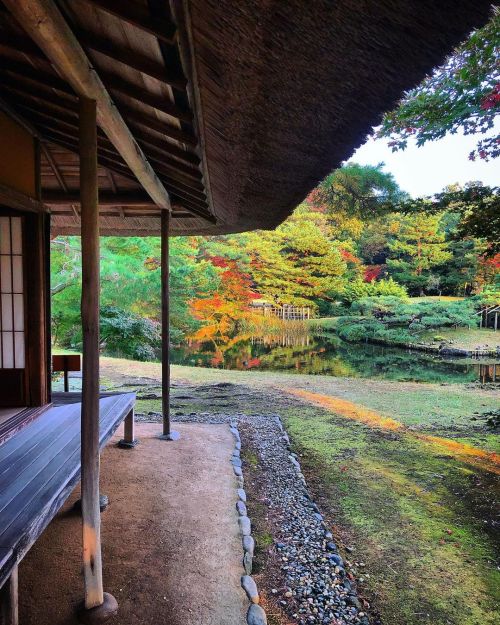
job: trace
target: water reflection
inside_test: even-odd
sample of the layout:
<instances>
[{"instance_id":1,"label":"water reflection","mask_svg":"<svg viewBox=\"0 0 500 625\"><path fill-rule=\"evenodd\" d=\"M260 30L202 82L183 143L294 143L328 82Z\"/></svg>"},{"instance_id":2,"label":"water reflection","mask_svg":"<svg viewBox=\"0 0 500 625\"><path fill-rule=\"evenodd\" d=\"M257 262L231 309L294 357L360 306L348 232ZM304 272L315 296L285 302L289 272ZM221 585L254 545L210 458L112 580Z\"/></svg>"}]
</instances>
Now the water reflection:
<instances>
[{"instance_id":1,"label":"water reflection","mask_svg":"<svg viewBox=\"0 0 500 625\"><path fill-rule=\"evenodd\" d=\"M318 375L329 375L343 377L360 377L407 381L434 382L463 382L479 380L483 383L500 382L500 360L444 359L438 355L368 344L349 344L334 336L314 336L305 333L295 334L282 333L273 335L232 337L226 345L214 347L212 342L190 341L172 350L172 362L185 365L242 370L254 369Z\"/></svg>"}]
</instances>

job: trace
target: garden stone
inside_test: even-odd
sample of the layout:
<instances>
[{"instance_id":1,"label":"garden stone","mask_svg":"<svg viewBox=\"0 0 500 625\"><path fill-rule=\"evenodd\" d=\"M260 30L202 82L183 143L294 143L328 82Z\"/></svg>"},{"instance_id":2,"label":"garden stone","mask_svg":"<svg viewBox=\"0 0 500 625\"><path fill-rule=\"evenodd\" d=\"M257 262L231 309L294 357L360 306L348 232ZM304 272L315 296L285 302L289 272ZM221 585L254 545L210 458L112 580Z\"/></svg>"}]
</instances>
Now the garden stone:
<instances>
[{"instance_id":1,"label":"garden stone","mask_svg":"<svg viewBox=\"0 0 500 625\"><path fill-rule=\"evenodd\" d=\"M246 503L247 499L245 491L243 489L239 488L237 491L238 496L240 500Z\"/></svg>"},{"instance_id":2,"label":"garden stone","mask_svg":"<svg viewBox=\"0 0 500 625\"><path fill-rule=\"evenodd\" d=\"M267 625L267 618L265 613L261 606L256 604L252 604L249 609L247 613L247 625Z\"/></svg>"},{"instance_id":3,"label":"garden stone","mask_svg":"<svg viewBox=\"0 0 500 625\"><path fill-rule=\"evenodd\" d=\"M245 571L246 575L251 575L252 571L253 559L249 552L245 552L244 555L243 560L243 564Z\"/></svg>"},{"instance_id":4,"label":"garden stone","mask_svg":"<svg viewBox=\"0 0 500 625\"><path fill-rule=\"evenodd\" d=\"M237 482L239 488L242 489L244 485L244 479L242 475L238 477Z\"/></svg>"},{"instance_id":5,"label":"garden stone","mask_svg":"<svg viewBox=\"0 0 500 625\"><path fill-rule=\"evenodd\" d=\"M232 457L231 463L232 461L233 466L237 467L241 467L242 466L242 462L240 458Z\"/></svg>"},{"instance_id":6,"label":"garden stone","mask_svg":"<svg viewBox=\"0 0 500 625\"><path fill-rule=\"evenodd\" d=\"M243 538L243 550L247 552L253 557L254 554L255 544L254 538L250 535L244 535Z\"/></svg>"},{"instance_id":7,"label":"garden stone","mask_svg":"<svg viewBox=\"0 0 500 625\"><path fill-rule=\"evenodd\" d=\"M241 533L244 536L249 536L251 533L251 524L250 519L246 516L239 516L238 521Z\"/></svg>"},{"instance_id":8,"label":"garden stone","mask_svg":"<svg viewBox=\"0 0 500 625\"><path fill-rule=\"evenodd\" d=\"M234 473L237 477L242 477L242 471L240 466L233 465L233 469Z\"/></svg>"},{"instance_id":9,"label":"garden stone","mask_svg":"<svg viewBox=\"0 0 500 625\"><path fill-rule=\"evenodd\" d=\"M238 513L241 516L247 516L247 509L245 503L244 503L241 501L237 501L236 506Z\"/></svg>"},{"instance_id":10,"label":"garden stone","mask_svg":"<svg viewBox=\"0 0 500 625\"><path fill-rule=\"evenodd\" d=\"M249 599L252 603L259 604L259 596L256 583L250 575L244 575L241 579L241 586L245 591Z\"/></svg>"}]
</instances>

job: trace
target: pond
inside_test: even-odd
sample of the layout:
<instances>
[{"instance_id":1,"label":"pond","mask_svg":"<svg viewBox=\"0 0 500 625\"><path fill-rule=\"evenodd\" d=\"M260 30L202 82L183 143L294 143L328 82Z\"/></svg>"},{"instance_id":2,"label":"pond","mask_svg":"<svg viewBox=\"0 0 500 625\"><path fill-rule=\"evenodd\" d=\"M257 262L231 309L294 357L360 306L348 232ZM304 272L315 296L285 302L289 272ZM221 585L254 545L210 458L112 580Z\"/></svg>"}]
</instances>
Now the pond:
<instances>
[{"instance_id":1,"label":"pond","mask_svg":"<svg viewBox=\"0 0 500 625\"><path fill-rule=\"evenodd\" d=\"M232 338L226 345L215 347L213 343L188 342L172 349L171 356L173 364L242 370L279 371L283 372L344 377L362 377L404 381L458 383L478 381L500 383L500 361L492 358L479 360L469 359L446 359L435 354L369 344L354 344L343 341L334 335L323 336L282 334L278 336L249 336Z\"/></svg>"}]
</instances>

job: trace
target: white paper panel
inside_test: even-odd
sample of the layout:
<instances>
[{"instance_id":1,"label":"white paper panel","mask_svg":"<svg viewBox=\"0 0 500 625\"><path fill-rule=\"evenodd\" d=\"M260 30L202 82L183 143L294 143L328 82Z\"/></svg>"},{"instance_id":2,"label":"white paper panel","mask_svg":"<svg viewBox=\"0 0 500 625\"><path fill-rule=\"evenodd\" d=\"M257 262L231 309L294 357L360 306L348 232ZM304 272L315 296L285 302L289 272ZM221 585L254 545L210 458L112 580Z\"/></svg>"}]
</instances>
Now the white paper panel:
<instances>
[{"instance_id":1,"label":"white paper panel","mask_svg":"<svg viewBox=\"0 0 500 625\"><path fill-rule=\"evenodd\" d=\"M14 332L15 340L15 368L24 368L25 364L25 359L24 336L24 332Z\"/></svg>"},{"instance_id":2,"label":"white paper panel","mask_svg":"<svg viewBox=\"0 0 500 625\"><path fill-rule=\"evenodd\" d=\"M24 299L22 294L14 294L14 331L24 331L24 303L23 299Z\"/></svg>"},{"instance_id":3,"label":"white paper panel","mask_svg":"<svg viewBox=\"0 0 500 625\"><path fill-rule=\"evenodd\" d=\"M13 274L13 293L23 293L23 279L22 256L12 256Z\"/></svg>"},{"instance_id":4,"label":"white paper panel","mask_svg":"<svg viewBox=\"0 0 500 625\"><path fill-rule=\"evenodd\" d=\"M11 220L12 247L12 254L22 254L22 238L21 217L12 217Z\"/></svg>"},{"instance_id":5,"label":"white paper panel","mask_svg":"<svg viewBox=\"0 0 500 625\"><path fill-rule=\"evenodd\" d=\"M0 254L10 254L10 230L9 217L0 217Z\"/></svg>"},{"instance_id":6,"label":"white paper panel","mask_svg":"<svg viewBox=\"0 0 500 625\"><path fill-rule=\"evenodd\" d=\"M0 273L1 291L2 293L11 292L12 288L11 275L11 256L2 255L0 258Z\"/></svg>"},{"instance_id":7,"label":"white paper panel","mask_svg":"<svg viewBox=\"0 0 500 625\"><path fill-rule=\"evenodd\" d=\"M14 357L13 346L13 332L2 332L3 358L3 368L14 368Z\"/></svg>"},{"instance_id":8,"label":"white paper panel","mask_svg":"<svg viewBox=\"0 0 500 625\"><path fill-rule=\"evenodd\" d=\"M1 294L2 324L2 331L12 331L12 294Z\"/></svg>"}]
</instances>

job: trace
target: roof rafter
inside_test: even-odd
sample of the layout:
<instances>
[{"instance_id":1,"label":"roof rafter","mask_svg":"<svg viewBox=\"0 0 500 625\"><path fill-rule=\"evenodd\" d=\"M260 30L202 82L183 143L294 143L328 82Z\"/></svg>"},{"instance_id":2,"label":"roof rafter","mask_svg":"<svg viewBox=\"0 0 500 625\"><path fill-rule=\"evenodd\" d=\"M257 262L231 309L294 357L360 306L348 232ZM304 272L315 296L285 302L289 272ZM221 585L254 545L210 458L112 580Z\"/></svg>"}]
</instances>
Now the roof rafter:
<instances>
[{"instance_id":1,"label":"roof rafter","mask_svg":"<svg viewBox=\"0 0 500 625\"><path fill-rule=\"evenodd\" d=\"M131 170L156 203L161 207L170 209L170 201L168 193L146 158L112 101L103 83L90 62L82 47L73 33L53 0L4 0L4 4L8 7L12 14L43 51L47 57L65 77L79 95L93 99L97 102L98 122L115 146Z\"/></svg>"},{"instance_id":2,"label":"roof rafter","mask_svg":"<svg viewBox=\"0 0 500 625\"><path fill-rule=\"evenodd\" d=\"M104 55L112 59L153 78L174 88L183 90L187 83L185 77L169 70L164 65L152 61L140 53L126 49L115 44L108 40L86 32L78 32L78 39L82 45L86 48Z\"/></svg>"},{"instance_id":3,"label":"roof rafter","mask_svg":"<svg viewBox=\"0 0 500 625\"><path fill-rule=\"evenodd\" d=\"M174 42L176 35L176 27L174 23L164 18L155 17L154 19L145 11L142 6L121 0L82 0L109 14L119 18L169 44Z\"/></svg>"}]
</instances>

